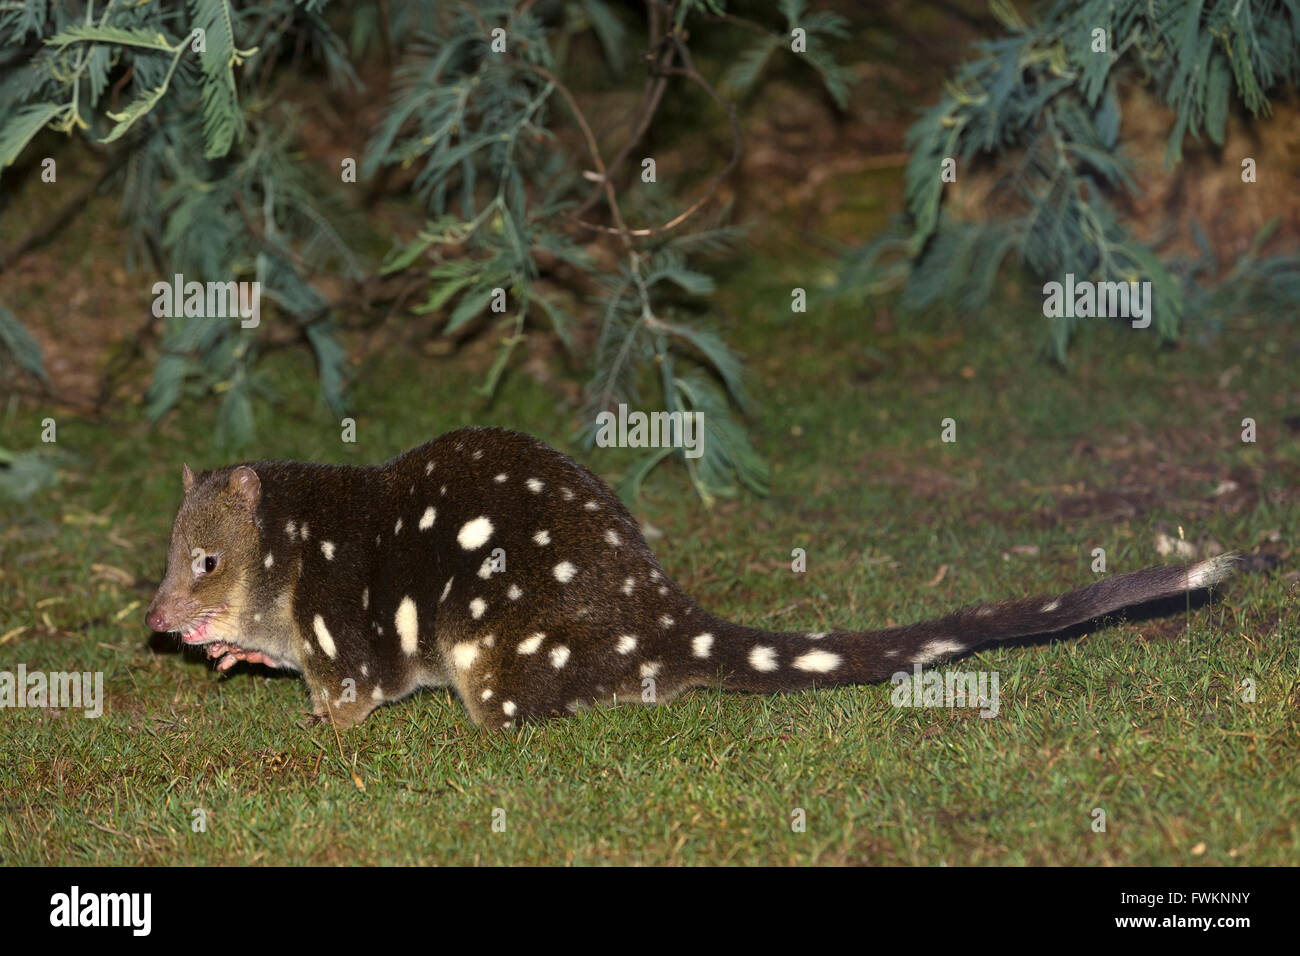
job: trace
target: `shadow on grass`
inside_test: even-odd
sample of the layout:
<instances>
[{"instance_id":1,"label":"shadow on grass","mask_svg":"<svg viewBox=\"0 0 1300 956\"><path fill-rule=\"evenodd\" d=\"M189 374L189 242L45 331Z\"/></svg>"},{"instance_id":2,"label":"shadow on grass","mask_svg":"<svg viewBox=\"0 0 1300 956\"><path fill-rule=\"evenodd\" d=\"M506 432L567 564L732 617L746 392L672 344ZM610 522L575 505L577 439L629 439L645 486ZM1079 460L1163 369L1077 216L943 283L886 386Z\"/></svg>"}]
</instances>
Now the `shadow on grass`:
<instances>
[{"instance_id":1,"label":"shadow on grass","mask_svg":"<svg viewBox=\"0 0 1300 956\"><path fill-rule=\"evenodd\" d=\"M1077 639L1098 630L1120 623L1138 624L1173 618L1177 615L1186 615L1220 602L1222 595L1220 591L1210 592L1202 590L1188 596L1167 597L1127 607L1121 611L1103 615L1057 631L980 645L977 651L992 647L1011 648L1050 645Z\"/></svg>"}]
</instances>

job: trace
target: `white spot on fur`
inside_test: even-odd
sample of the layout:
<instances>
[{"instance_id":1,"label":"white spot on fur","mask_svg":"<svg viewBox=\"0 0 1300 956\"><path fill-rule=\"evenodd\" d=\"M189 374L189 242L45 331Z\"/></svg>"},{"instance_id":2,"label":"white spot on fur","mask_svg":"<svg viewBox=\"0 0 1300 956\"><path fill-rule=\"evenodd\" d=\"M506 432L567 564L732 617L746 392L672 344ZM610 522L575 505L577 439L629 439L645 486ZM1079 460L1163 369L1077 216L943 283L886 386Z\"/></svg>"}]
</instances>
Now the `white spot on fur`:
<instances>
[{"instance_id":1,"label":"white spot on fur","mask_svg":"<svg viewBox=\"0 0 1300 956\"><path fill-rule=\"evenodd\" d=\"M805 635L808 639L818 640L826 637L829 632L810 632Z\"/></svg>"},{"instance_id":2,"label":"white spot on fur","mask_svg":"<svg viewBox=\"0 0 1300 956\"><path fill-rule=\"evenodd\" d=\"M665 596L669 593L669 589L665 586L661 586L657 589L657 593L661 596Z\"/></svg>"},{"instance_id":3,"label":"white spot on fur","mask_svg":"<svg viewBox=\"0 0 1300 956\"><path fill-rule=\"evenodd\" d=\"M710 633L706 632L695 636L692 640L692 652L695 657L701 658L705 658L709 657L714 640L714 636Z\"/></svg>"},{"instance_id":4,"label":"white spot on fur","mask_svg":"<svg viewBox=\"0 0 1300 956\"><path fill-rule=\"evenodd\" d=\"M534 493L538 493L543 490L544 484L541 480L534 478L529 478L525 483L527 488Z\"/></svg>"},{"instance_id":5,"label":"white spot on fur","mask_svg":"<svg viewBox=\"0 0 1300 956\"><path fill-rule=\"evenodd\" d=\"M403 520L399 517L395 522L394 533L395 535L400 533L403 524Z\"/></svg>"},{"instance_id":6,"label":"white spot on fur","mask_svg":"<svg viewBox=\"0 0 1300 956\"><path fill-rule=\"evenodd\" d=\"M593 511L598 510L599 506L598 502L594 500L589 500L584 504L584 508L589 511Z\"/></svg>"},{"instance_id":7,"label":"white spot on fur","mask_svg":"<svg viewBox=\"0 0 1300 956\"><path fill-rule=\"evenodd\" d=\"M502 711L508 716L513 716L517 713L517 708L514 702L509 700L507 700L502 702Z\"/></svg>"},{"instance_id":8,"label":"white spot on fur","mask_svg":"<svg viewBox=\"0 0 1300 956\"><path fill-rule=\"evenodd\" d=\"M561 493L564 500L568 501L574 499L574 494L572 490L567 487L561 487Z\"/></svg>"},{"instance_id":9,"label":"white spot on fur","mask_svg":"<svg viewBox=\"0 0 1300 956\"><path fill-rule=\"evenodd\" d=\"M547 530L540 530L533 536L532 540L539 546L545 546L550 544L551 539Z\"/></svg>"},{"instance_id":10,"label":"white spot on fur","mask_svg":"<svg viewBox=\"0 0 1300 956\"><path fill-rule=\"evenodd\" d=\"M637 637L624 634L619 637L616 646L618 653L625 655L629 654L637 647Z\"/></svg>"},{"instance_id":11,"label":"white spot on fur","mask_svg":"<svg viewBox=\"0 0 1300 956\"><path fill-rule=\"evenodd\" d=\"M418 617L415 603L410 596L404 596L395 613L395 624L402 651L408 656L414 655L417 649L418 641Z\"/></svg>"},{"instance_id":12,"label":"white spot on fur","mask_svg":"<svg viewBox=\"0 0 1300 956\"><path fill-rule=\"evenodd\" d=\"M810 672L825 673L837 668L841 662L841 657L837 654L820 650L814 650L799 656L793 662L793 666L797 669Z\"/></svg>"},{"instance_id":13,"label":"white spot on fur","mask_svg":"<svg viewBox=\"0 0 1300 956\"><path fill-rule=\"evenodd\" d=\"M472 456L471 456L473 460L480 460L483 455L483 451L480 449L478 449L473 452Z\"/></svg>"},{"instance_id":14,"label":"white spot on fur","mask_svg":"<svg viewBox=\"0 0 1300 956\"><path fill-rule=\"evenodd\" d=\"M522 589L515 584L512 583L507 590L507 598L513 601L520 598L523 594Z\"/></svg>"},{"instance_id":15,"label":"white spot on fur","mask_svg":"<svg viewBox=\"0 0 1300 956\"><path fill-rule=\"evenodd\" d=\"M477 573L481 579L489 579L495 570L494 559L490 556L485 558Z\"/></svg>"},{"instance_id":16,"label":"white spot on fur","mask_svg":"<svg viewBox=\"0 0 1300 956\"><path fill-rule=\"evenodd\" d=\"M643 678L654 678L660 671L662 666L660 662L646 662L641 665L640 670L640 676Z\"/></svg>"},{"instance_id":17,"label":"white spot on fur","mask_svg":"<svg viewBox=\"0 0 1300 956\"><path fill-rule=\"evenodd\" d=\"M926 643L912 659L913 663L925 664L935 660L965 650L965 645L954 641L946 640L939 640Z\"/></svg>"},{"instance_id":18,"label":"white spot on fur","mask_svg":"<svg viewBox=\"0 0 1300 956\"><path fill-rule=\"evenodd\" d=\"M550 652L550 659L553 667L557 670L563 668L570 655L570 651L568 647L563 645L559 645L552 648Z\"/></svg>"},{"instance_id":19,"label":"white spot on fur","mask_svg":"<svg viewBox=\"0 0 1300 956\"><path fill-rule=\"evenodd\" d=\"M300 529L300 535L302 540L306 541L309 536L309 531L307 522L303 522Z\"/></svg>"},{"instance_id":20,"label":"white spot on fur","mask_svg":"<svg viewBox=\"0 0 1300 956\"><path fill-rule=\"evenodd\" d=\"M428 506L423 513L418 524L419 530L424 531L432 527L436 518L436 511L434 507Z\"/></svg>"},{"instance_id":21,"label":"white spot on fur","mask_svg":"<svg viewBox=\"0 0 1300 956\"><path fill-rule=\"evenodd\" d=\"M441 594L439 603L445 601L449 594L454 580L454 576L448 579Z\"/></svg>"},{"instance_id":22,"label":"white spot on fur","mask_svg":"<svg viewBox=\"0 0 1300 956\"><path fill-rule=\"evenodd\" d=\"M492 688L487 688L482 691L480 696L482 701L487 701L492 697L493 693Z\"/></svg>"},{"instance_id":23,"label":"white spot on fur","mask_svg":"<svg viewBox=\"0 0 1300 956\"><path fill-rule=\"evenodd\" d=\"M431 474L435 466L435 462L430 461L426 465L424 470L426 475Z\"/></svg>"},{"instance_id":24,"label":"white spot on fur","mask_svg":"<svg viewBox=\"0 0 1300 956\"><path fill-rule=\"evenodd\" d=\"M363 610L367 610L369 603L369 592L368 587L363 588L361 601Z\"/></svg>"},{"instance_id":25,"label":"white spot on fur","mask_svg":"<svg viewBox=\"0 0 1300 956\"><path fill-rule=\"evenodd\" d=\"M555 579L561 583L567 583L572 580L576 573L576 569L574 565L567 561L561 561L554 567L553 572Z\"/></svg>"},{"instance_id":26,"label":"white spot on fur","mask_svg":"<svg viewBox=\"0 0 1300 956\"><path fill-rule=\"evenodd\" d=\"M479 648L472 642L461 642L454 645L451 653L453 665L460 670L466 670L470 668L479 654Z\"/></svg>"},{"instance_id":27,"label":"white spot on fur","mask_svg":"<svg viewBox=\"0 0 1300 956\"><path fill-rule=\"evenodd\" d=\"M321 546L321 550L326 560L332 560L335 552L335 547L333 543L329 541L322 541Z\"/></svg>"},{"instance_id":28,"label":"white spot on fur","mask_svg":"<svg viewBox=\"0 0 1300 956\"><path fill-rule=\"evenodd\" d=\"M286 534L291 540L295 538L296 532L296 526L294 521L290 520L286 522L285 529Z\"/></svg>"},{"instance_id":29,"label":"white spot on fur","mask_svg":"<svg viewBox=\"0 0 1300 956\"><path fill-rule=\"evenodd\" d=\"M631 595L635 586L633 577L628 576L625 580L621 590L626 595Z\"/></svg>"},{"instance_id":30,"label":"white spot on fur","mask_svg":"<svg viewBox=\"0 0 1300 956\"><path fill-rule=\"evenodd\" d=\"M464 524L458 533L457 539L462 548L466 550L475 550L483 546L490 538L494 529L492 522L486 516L480 516Z\"/></svg>"},{"instance_id":31,"label":"white spot on fur","mask_svg":"<svg viewBox=\"0 0 1300 956\"><path fill-rule=\"evenodd\" d=\"M1057 610L1061 604L1061 600L1059 599L1054 600L1040 609L1040 613L1048 613Z\"/></svg>"},{"instance_id":32,"label":"white spot on fur","mask_svg":"<svg viewBox=\"0 0 1300 956\"><path fill-rule=\"evenodd\" d=\"M520 642L516 649L518 654L525 655L530 655L535 653L541 645L545 637L544 633L539 632L532 635Z\"/></svg>"},{"instance_id":33,"label":"white spot on fur","mask_svg":"<svg viewBox=\"0 0 1300 956\"><path fill-rule=\"evenodd\" d=\"M321 615L317 614L312 620L313 631L322 650L332 659L336 657L337 649L330 633Z\"/></svg>"},{"instance_id":34,"label":"white spot on fur","mask_svg":"<svg viewBox=\"0 0 1300 956\"><path fill-rule=\"evenodd\" d=\"M263 561L264 567L269 569L273 565L274 561L273 554L270 552L268 552L265 557Z\"/></svg>"},{"instance_id":35,"label":"white spot on fur","mask_svg":"<svg viewBox=\"0 0 1300 956\"><path fill-rule=\"evenodd\" d=\"M671 616L667 614L660 615L659 622L663 628L671 628L675 622Z\"/></svg>"},{"instance_id":36,"label":"white spot on fur","mask_svg":"<svg viewBox=\"0 0 1300 956\"><path fill-rule=\"evenodd\" d=\"M480 619L486 611L486 604L484 600L480 598L475 598L470 601L469 608L471 615L474 619Z\"/></svg>"},{"instance_id":37,"label":"white spot on fur","mask_svg":"<svg viewBox=\"0 0 1300 956\"><path fill-rule=\"evenodd\" d=\"M380 685L376 685L372 690L371 695L372 701L381 702L384 700L384 694Z\"/></svg>"},{"instance_id":38,"label":"white spot on fur","mask_svg":"<svg viewBox=\"0 0 1300 956\"><path fill-rule=\"evenodd\" d=\"M772 647L759 645L752 648L748 656L748 660L752 668L761 672L769 672L777 669L777 664L775 651Z\"/></svg>"},{"instance_id":39,"label":"white spot on fur","mask_svg":"<svg viewBox=\"0 0 1300 956\"><path fill-rule=\"evenodd\" d=\"M608 529L605 534L605 539L608 544L613 547L618 547L622 545L622 540L618 533L612 529Z\"/></svg>"},{"instance_id":40,"label":"white spot on fur","mask_svg":"<svg viewBox=\"0 0 1300 956\"><path fill-rule=\"evenodd\" d=\"M494 481L498 483L504 483L508 478L507 473L500 473L494 476Z\"/></svg>"},{"instance_id":41,"label":"white spot on fur","mask_svg":"<svg viewBox=\"0 0 1300 956\"><path fill-rule=\"evenodd\" d=\"M367 664L363 663L360 669L362 677L369 677L369 668Z\"/></svg>"}]
</instances>

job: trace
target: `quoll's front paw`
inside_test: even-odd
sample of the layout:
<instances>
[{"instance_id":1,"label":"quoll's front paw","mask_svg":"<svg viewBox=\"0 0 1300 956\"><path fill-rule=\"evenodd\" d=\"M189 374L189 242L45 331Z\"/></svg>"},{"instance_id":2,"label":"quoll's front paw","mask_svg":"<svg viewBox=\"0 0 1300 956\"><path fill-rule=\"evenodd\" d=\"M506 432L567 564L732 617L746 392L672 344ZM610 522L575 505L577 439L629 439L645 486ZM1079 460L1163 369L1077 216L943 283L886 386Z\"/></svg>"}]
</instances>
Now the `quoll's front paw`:
<instances>
[{"instance_id":1,"label":"quoll's front paw","mask_svg":"<svg viewBox=\"0 0 1300 956\"><path fill-rule=\"evenodd\" d=\"M279 662L262 652L258 651L247 650L237 645L225 642L214 642L205 646L208 657L217 661L216 666L217 670L224 672L240 661L262 665L272 668L277 668L281 666Z\"/></svg>"},{"instance_id":2,"label":"quoll's front paw","mask_svg":"<svg viewBox=\"0 0 1300 956\"><path fill-rule=\"evenodd\" d=\"M308 728L324 723L340 731L347 730L364 720L377 707L377 702L368 696L360 701L351 696L332 699L322 689L312 692L313 712L309 721L303 725Z\"/></svg>"}]
</instances>

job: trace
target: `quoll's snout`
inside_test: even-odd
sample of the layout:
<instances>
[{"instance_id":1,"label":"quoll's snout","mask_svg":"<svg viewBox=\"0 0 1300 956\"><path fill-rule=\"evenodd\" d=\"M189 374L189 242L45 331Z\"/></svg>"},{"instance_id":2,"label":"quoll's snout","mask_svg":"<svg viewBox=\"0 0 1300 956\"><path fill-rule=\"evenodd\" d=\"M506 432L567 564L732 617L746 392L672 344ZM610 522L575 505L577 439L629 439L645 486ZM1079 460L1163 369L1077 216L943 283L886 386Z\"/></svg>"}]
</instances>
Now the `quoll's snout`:
<instances>
[{"instance_id":1,"label":"quoll's snout","mask_svg":"<svg viewBox=\"0 0 1300 956\"><path fill-rule=\"evenodd\" d=\"M178 630L180 626L197 611L197 604L174 594L167 594L161 586L159 591L152 600L145 616L145 625L155 632L166 632Z\"/></svg>"},{"instance_id":2,"label":"quoll's snout","mask_svg":"<svg viewBox=\"0 0 1300 956\"><path fill-rule=\"evenodd\" d=\"M147 627L156 632L165 632L171 630L168 619L161 609L151 606L147 612L145 618L145 622Z\"/></svg>"}]
</instances>

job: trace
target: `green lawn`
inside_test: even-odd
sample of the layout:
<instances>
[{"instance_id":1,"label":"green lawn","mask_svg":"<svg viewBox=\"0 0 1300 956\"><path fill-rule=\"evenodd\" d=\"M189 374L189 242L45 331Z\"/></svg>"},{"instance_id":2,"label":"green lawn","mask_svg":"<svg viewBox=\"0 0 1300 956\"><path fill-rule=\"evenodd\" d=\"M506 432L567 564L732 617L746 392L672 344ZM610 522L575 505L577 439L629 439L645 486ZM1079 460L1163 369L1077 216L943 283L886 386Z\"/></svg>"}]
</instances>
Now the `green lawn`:
<instances>
[{"instance_id":1,"label":"green lawn","mask_svg":"<svg viewBox=\"0 0 1300 956\"><path fill-rule=\"evenodd\" d=\"M1001 714L891 706L888 684L769 698L695 691L662 708L593 712L504 735L476 730L451 692L425 692L379 711L339 741L329 727L302 728L309 701L301 681L242 667L226 677L142 627L143 610L163 566L182 462L208 467L228 457L211 446L211 414L195 405L152 430L132 411L101 425L60 416L59 447L73 456L58 488L23 508L6 503L0 542L0 669L103 671L108 703L101 719L29 709L0 710L0 856L6 864L471 863L1285 864L1300 850L1299 589L1292 533L1300 522L1295 377L1297 350L1270 320L1235 320L1221 336L1161 352L1146 335L1100 324L1089 330L1064 373L1039 360L1035 299L1011 292L983 315L910 317L844 305L788 316L789 288L814 285L825 263L762 254L722 277L717 324L750 358L757 446L774 465L771 498L737 497L706 511L675 463L655 473L636 512L664 533L654 544L665 565L705 607L772 628L876 627L936 615L963 603L1065 589L1093 581L1091 549L1104 547L1111 572L1158 563L1156 533L1217 542L1277 566L1231 580L1214 606L1141 622L1114 621L1073 641L985 651L959 667L999 673ZM502 424L539 434L615 480L629 469L629 452L574 449L572 409L558 408L555 389L516 370L490 405L467 397L493 356L488 342L457 358L415 361L393 346L357 387L358 443L344 446L295 355L280 355L285 402L260 420L258 444L238 456L374 462L462 424ZM29 448L47 409L13 406L0 420L0 446ZM1257 419L1259 442L1242 444L1240 420ZM942 418L957 419L958 442L939 442ZM790 551L807 549L807 573L791 573ZM191 832L194 810L206 812L207 832ZM806 810L806 832L791 829L794 809ZM1106 832L1093 832L1093 809L1106 811ZM492 828L494 809L505 810L505 832Z\"/></svg>"}]
</instances>

